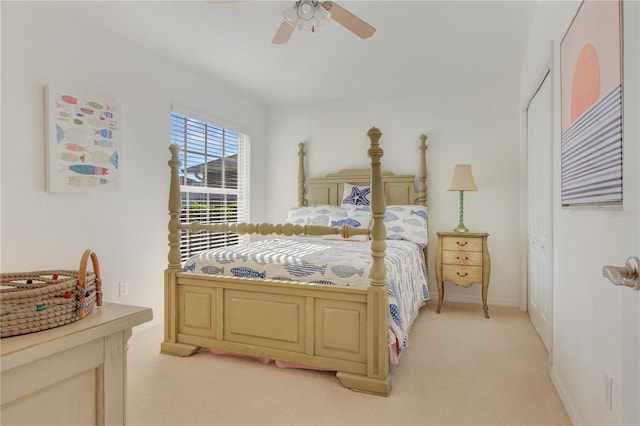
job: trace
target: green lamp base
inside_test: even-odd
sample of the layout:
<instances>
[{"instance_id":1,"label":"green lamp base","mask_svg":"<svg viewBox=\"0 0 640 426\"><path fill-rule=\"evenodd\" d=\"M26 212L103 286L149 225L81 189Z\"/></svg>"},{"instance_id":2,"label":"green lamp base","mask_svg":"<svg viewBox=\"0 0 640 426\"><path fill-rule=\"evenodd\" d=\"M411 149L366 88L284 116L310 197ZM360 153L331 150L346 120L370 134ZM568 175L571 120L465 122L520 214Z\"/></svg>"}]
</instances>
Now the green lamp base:
<instances>
[{"instance_id":1,"label":"green lamp base","mask_svg":"<svg viewBox=\"0 0 640 426\"><path fill-rule=\"evenodd\" d=\"M464 212L463 214L464 208L464 202L463 191L459 191L459 222L457 226L454 230L454 232L469 232L469 229L464 225L463 220Z\"/></svg>"},{"instance_id":2,"label":"green lamp base","mask_svg":"<svg viewBox=\"0 0 640 426\"><path fill-rule=\"evenodd\" d=\"M460 224L452 231L457 232L469 232L469 230L464 224Z\"/></svg>"}]
</instances>

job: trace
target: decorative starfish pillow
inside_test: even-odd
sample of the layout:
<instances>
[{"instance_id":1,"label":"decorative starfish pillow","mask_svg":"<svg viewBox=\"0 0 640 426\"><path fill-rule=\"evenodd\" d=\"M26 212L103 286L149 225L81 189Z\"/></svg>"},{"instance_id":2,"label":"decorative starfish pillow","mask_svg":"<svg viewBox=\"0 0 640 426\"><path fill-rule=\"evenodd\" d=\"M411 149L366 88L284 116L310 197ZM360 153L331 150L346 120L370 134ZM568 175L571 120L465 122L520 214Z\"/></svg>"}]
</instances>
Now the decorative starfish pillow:
<instances>
[{"instance_id":1,"label":"decorative starfish pillow","mask_svg":"<svg viewBox=\"0 0 640 426\"><path fill-rule=\"evenodd\" d=\"M371 206L371 186L359 186L346 183L345 182L344 187L343 196L341 204L344 207L350 205Z\"/></svg>"}]
</instances>

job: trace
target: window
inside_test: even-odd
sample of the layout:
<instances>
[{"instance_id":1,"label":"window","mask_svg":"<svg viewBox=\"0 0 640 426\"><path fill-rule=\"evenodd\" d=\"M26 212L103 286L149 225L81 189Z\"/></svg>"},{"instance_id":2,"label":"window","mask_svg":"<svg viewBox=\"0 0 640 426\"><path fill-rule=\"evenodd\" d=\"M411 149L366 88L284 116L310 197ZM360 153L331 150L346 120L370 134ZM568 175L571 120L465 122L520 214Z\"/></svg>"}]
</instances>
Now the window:
<instances>
[{"instance_id":1,"label":"window","mask_svg":"<svg viewBox=\"0 0 640 426\"><path fill-rule=\"evenodd\" d=\"M231 222L248 222L249 214L249 151L250 139L247 135L179 113L174 110L171 114L171 142L180 145L181 168L179 173L182 204L180 222L198 221L204 224ZM235 234L202 232L193 233L182 230L182 235L180 249L183 262L193 254L206 249L237 244L244 241L248 237Z\"/></svg>"}]
</instances>

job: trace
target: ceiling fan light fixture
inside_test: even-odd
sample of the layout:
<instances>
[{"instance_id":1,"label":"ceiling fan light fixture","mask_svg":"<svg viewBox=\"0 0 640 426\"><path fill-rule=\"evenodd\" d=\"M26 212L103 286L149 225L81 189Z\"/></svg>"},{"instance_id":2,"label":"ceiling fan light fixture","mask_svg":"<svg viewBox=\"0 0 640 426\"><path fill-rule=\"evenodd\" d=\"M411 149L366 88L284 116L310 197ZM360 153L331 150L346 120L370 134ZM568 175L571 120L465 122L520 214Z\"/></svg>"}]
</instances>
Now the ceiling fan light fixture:
<instances>
[{"instance_id":1,"label":"ceiling fan light fixture","mask_svg":"<svg viewBox=\"0 0 640 426\"><path fill-rule=\"evenodd\" d=\"M298 4L297 13L300 19L310 21L314 19L314 16L318 7L318 2L311 0L304 0L297 2Z\"/></svg>"},{"instance_id":2,"label":"ceiling fan light fixture","mask_svg":"<svg viewBox=\"0 0 640 426\"><path fill-rule=\"evenodd\" d=\"M348 30L362 39L370 38L375 32L375 28L352 13L348 11L331 0L296 0L294 4L284 10L282 14L283 20L272 41L273 44L283 44L287 42L295 28L302 30L308 30L315 32L316 27L320 27L330 20L334 20Z\"/></svg>"},{"instance_id":3,"label":"ceiling fan light fixture","mask_svg":"<svg viewBox=\"0 0 640 426\"><path fill-rule=\"evenodd\" d=\"M284 20L290 25L295 27L299 20L298 11L298 7L299 3L297 2L288 7L282 14Z\"/></svg>"},{"instance_id":4,"label":"ceiling fan light fixture","mask_svg":"<svg viewBox=\"0 0 640 426\"><path fill-rule=\"evenodd\" d=\"M331 15L328 10L321 1L313 0L298 0L282 12L283 20L293 27L296 27L300 30L309 30L314 32L316 27L322 26L331 19Z\"/></svg>"},{"instance_id":5,"label":"ceiling fan light fixture","mask_svg":"<svg viewBox=\"0 0 640 426\"><path fill-rule=\"evenodd\" d=\"M310 31L315 32L315 26L313 21L300 19L297 24L297 28L302 31Z\"/></svg>"},{"instance_id":6,"label":"ceiling fan light fixture","mask_svg":"<svg viewBox=\"0 0 640 426\"><path fill-rule=\"evenodd\" d=\"M320 3L317 8L315 21L317 26L322 26L331 20L331 15L329 11Z\"/></svg>"}]
</instances>

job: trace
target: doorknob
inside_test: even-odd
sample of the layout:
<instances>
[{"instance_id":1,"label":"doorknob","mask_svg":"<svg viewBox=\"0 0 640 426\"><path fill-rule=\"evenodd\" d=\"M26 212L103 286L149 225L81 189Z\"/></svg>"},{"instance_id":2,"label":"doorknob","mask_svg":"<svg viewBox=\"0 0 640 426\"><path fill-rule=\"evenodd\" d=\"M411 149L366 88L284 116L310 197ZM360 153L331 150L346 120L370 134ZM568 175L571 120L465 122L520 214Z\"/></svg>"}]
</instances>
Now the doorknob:
<instances>
[{"instance_id":1,"label":"doorknob","mask_svg":"<svg viewBox=\"0 0 640 426\"><path fill-rule=\"evenodd\" d=\"M640 281L639 277L640 261L639 257L628 257L625 267L609 266L604 266L602 270L603 276L609 279L614 285L621 285L633 288L636 290L640 290Z\"/></svg>"}]
</instances>

